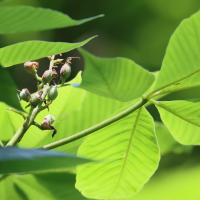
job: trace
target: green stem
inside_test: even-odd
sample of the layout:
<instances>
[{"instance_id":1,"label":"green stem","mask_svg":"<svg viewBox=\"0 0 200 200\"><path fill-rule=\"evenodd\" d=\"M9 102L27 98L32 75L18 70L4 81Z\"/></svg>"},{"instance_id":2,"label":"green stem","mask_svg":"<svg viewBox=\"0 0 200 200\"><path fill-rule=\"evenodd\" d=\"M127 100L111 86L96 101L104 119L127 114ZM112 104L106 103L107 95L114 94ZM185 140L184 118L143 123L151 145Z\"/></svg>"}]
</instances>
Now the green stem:
<instances>
[{"instance_id":1,"label":"green stem","mask_svg":"<svg viewBox=\"0 0 200 200\"><path fill-rule=\"evenodd\" d=\"M70 86L72 84L66 83L62 84L64 85L61 84L57 85L57 88L65 87L66 86Z\"/></svg>"},{"instance_id":2,"label":"green stem","mask_svg":"<svg viewBox=\"0 0 200 200\"><path fill-rule=\"evenodd\" d=\"M51 143L40 148L47 149L52 149L63 145L69 143L86 136L109 125L121 119L135 111L139 108L146 104L147 100L143 99L141 99L141 100L126 110L98 124L83 131L71 136L55 142L53 143Z\"/></svg>"},{"instance_id":3,"label":"green stem","mask_svg":"<svg viewBox=\"0 0 200 200\"><path fill-rule=\"evenodd\" d=\"M32 125L33 125L37 127L42 130L41 127L41 125L34 121L33 120Z\"/></svg>"},{"instance_id":4,"label":"green stem","mask_svg":"<svg viewBox=\"0 0 200 200\"><path fill-rule=\"evenodd\" d=\"M54 60L55 56L53 55L51 58L49 68L50 71L54 65Z\"/></svg>"},{"instance_id":5,"label":"green stem","mask_svg":"<svg viewBox=\"0 0 200 200\"><path fill-rule=\"evenodd\" d=\"M20 115L25 119L27 117L27 113L26 115L25 113L20 111L13 108L9 108L7 107L6 109L14 112Z\"/></svg>"},{"instance_id":6,"label":"green stem","mask_svg":"<svg viewBox=\"0 0 200 200\"><path fill-rule=\"evenodd\" d=\"M187 86L180 88L176 88L165 90L162 91L161 89L160 91L155 93L152 95L151 94L151 98L155 97L156 96L162 95L168 93L170 93L183 90L187 89L191 89L197 87L199 87L200 85L200 84L198 84L194 85Z\"/></svg>"},{"instance_id":7,"label":"green stem","mask_svg":"<svg viewBox=\"0 0 200 200\"><path fill-rule=\"evenodd\" d=\"M28 122L29 124L30 118L33 110L32 106L31 109L30 109L28 114L25 120L24 121L24 122L12 138L8 143L6 146L6 147L11 146L13 146L17 144L23 136L28 129L29 127Z\"/></svg>"},{"instance_id":8,"label":"green stem","mask_svg":"<svg viewBox=\"0 0 200 200\"><path fill-rule=\"evenodd\" d=\"M36 76L35 76L38 81L42 82L42 78L40 77L36 74Z\"/></svg>"},{"instance_id":9,"label":"green stem","mask_svg":"<svg viewBox=\"0 0 200 200\"><path fill-rule=\"evenodd\" d=\"M156 89L151 91L147 94L144 96L148 99L151 99L154 94L160 90L165 89L163 88L169 87L169 86L174 84L187 78L191 76L200 71L200 69L197 70L193 72L188 75L185 76L181 78L171 82L163 86L159 87Z\"/></svg>"}]
</instances>

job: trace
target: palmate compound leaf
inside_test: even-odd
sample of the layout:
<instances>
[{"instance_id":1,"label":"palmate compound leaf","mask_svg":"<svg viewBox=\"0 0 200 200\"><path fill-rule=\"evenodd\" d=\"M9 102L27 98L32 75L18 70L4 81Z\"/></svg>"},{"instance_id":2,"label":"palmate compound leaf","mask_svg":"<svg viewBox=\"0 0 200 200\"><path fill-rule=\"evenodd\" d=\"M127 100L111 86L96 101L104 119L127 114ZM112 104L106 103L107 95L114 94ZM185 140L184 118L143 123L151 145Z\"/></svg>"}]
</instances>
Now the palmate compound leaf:
<instances>
[{"instance_id":1,"label":"palmate compound leaf","mask_svg":"<svg viewBox=\"0 0 200 200\"><path fill-rule=\"evenodd\" d=\"M5 6L0 8L0 34L14 33L18 32L37 31L53 29L57 28L61 28L79 25L92 20L104 16L102 15L101 15L80 20L76 20L72 19L67 15L63 13L49 9L41 8L36 8L29 6Z\"/></svg>"},{"instance_id":2,"label":"palmate compound leaf","mask_svg":"<svg viewBox=\"0 0 200 200\"><path fill-rule=\"evenodd\" d=\"M175 139L180 143L186 145L200 145L200 99L190 99L192 100L172 101L167 102L167 101L155 102L156 107L157 107L163 122L170 132Z\"/></svg>"},{"instance_id":3,"label":"palmate compound leaf","mask_svg":"<svg viewBox=\"0 0 200 200\"><path fill-rule=\"evenodd\" d=\"M82 49L79 49L80 53L84 56L85 64L85 70L83 73L83 79L80 88L84 89L95 94L125 102L126 101L130 101L139 97L151 86L155 79L154 75L141 67L137 64L130 60L125 58L100 58L93 55Z\"/></svg>"},{"instance_id":4,"label":"palmate compound leaf","mask_svg":"<svg viewBox=\"0 0 200 200\"><path fill-rule=\"evenodd\" d=\"M193 86L200 85L199 81L200 73L200 25L199 27L200 19L200 11L188 18L188 19L184 20L176 30L172 36L169 42L159 75L154 89L155 91L161 90L161 92L169 92L172 90L178 90L187 88L189 86Z\"/></svg>"},{"instance_id":5,"label":"palmate compound leaf","mask_svg":"<svg viewBox=\"0 0 200 200\"><path fill-rule=\"evenodd\" d=\"M86 159L79 157L78 157L74 154L60 152L50 151L39 149L24 149L13 147L4 148L0 147L0 174L20 173L29 172L48 170L63 169L73 167L79 164L82 164L87 162L91 162L91 160Z\"/></svg>"},{"instance_id":6,"label":"palmate compound leaf","mask_svg":"<svg viewBox=\"0 0 200 200\"><path fill-rule=\"evenodd\" d=\"M52 55L58 54L70 51L74 49L82 46L88 42L96 36L94 36L82 42L78 43L69 43L55 42L35 41L28 41L19 43L12 45L6 47L0 48L0 64L4 67L8 67L13 65L30 61L45 57Z\"/></svg>"},{"instance_id":7,"label":"palmate compound leaf","mask_svg":"<svg viewBox=\"0 0 200 200\"><path fill-rule=\"evenodd\" d=\"M89 198L100 199L117 199L130 197L136 194L150 178L155 171L157 169L160 157L159 153L159 149L156 136L155 137L154 123L152 118L145 108L141 107L140 109L120 120L88 136L84 142L80 147L78 151L78 155L94 159L103 160L103 162L99 163L86 164L77 168L77 179L76 188L85 196ZM116 114L122 111L124 108L119 110Z\"/></svg>"}]
</instances>

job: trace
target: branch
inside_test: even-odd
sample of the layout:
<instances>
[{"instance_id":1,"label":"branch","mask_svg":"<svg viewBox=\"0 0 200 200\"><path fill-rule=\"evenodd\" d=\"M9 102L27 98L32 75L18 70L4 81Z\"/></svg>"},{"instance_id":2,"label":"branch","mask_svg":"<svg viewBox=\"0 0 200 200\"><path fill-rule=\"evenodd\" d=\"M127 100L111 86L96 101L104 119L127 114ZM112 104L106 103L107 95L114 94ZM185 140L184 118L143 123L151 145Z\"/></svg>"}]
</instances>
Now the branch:
<instances>
[{"instance_id":1,"label":"branch","mask_svg":"<svg viewBox=\"0 0 200 200\"><path fill-rule=\"evenodd\" d=\"M121 119L135 111L139 108L146 104L147 100L145 99L141 99L141 100L126 110L98 124L83 131L71 136L55 142L49 144L42 147L40 148L47 149L52 149L66 144L74 141L81 138L86 136L105 127Z\"/></svg>"},{"instance_id":2,"label":"branch","mask_svg":"<svg viewBox=\"0 0 200 200\"><path fill-rule=\"evenodd\" d=\"M28 129L29 128L28 124L33 111L33 107L31 107L28 114L23 123L16 133L15 134L7 144L6 147L16 145L20 140Z\"/></svg>"},{"instance_id":3,"label":"branch","mask_svg":"<svg viewBox=\"0 0 200 200\"><path fill-rule=\"evenodd\" d=\"M14 112L20 115L25 119L27 116L28 115L23 112L17 110L13 108L9 108L7 107L6 109Z\"/></svg>"},{"instance_id":4,"label":"branch","mask_svg":"<svg viewBox=\"0 0 200 200\"><path fill-rule=\"evenodd\" d=\"M33 120L32 125L33 125L37 127L42 130L41 127L41 125L34 121Z\"/></svg>"}]
</instances>

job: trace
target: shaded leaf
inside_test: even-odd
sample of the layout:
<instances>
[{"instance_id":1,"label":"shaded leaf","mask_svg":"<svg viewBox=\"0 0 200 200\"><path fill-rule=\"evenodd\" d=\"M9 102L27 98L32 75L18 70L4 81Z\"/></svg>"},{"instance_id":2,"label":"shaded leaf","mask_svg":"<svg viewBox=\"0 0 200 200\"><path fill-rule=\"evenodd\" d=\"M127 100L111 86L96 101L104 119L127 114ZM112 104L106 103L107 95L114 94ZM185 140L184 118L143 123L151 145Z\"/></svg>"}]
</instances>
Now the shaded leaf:
<instances>
[{"instance_id":1,"label":"shaded leaf","mask_svg":"<svg viewBox=\"0 0 200 200\"><path fill-rule=\"evenodd\" d=\"M1 176L0 179L0 188L1 200L11 200L9 199L18 200L25 200L23 199L22 199L19 193L17 192L16 187L16 186L13 181L13 177L11 176L7 177L7 175L3 175L3 176L0 175Z\"/></svg>"},{"instance_id":2,"label":"shaded leaf","mask_svg":"<svg viewBox=\"0 0 200 200\"><path fill-rule=\"evenodd\" d=\"M0 105L0 125L1 123L0 130L0 138L2 141L6 141L10 140L15 133L15 130L12 123L15 123L12 121L11 120L8 112L11 112L6 110L6 107L8 107L6 104L1 102ZM19 116L15 115L16 118Z\"/></svg>"},{"instance_id":3,"label":"shaded leaf","mask_svg":"<svg viewBox=\"0 0 200 200\"><path fill-rule=\"evenodd\" d=\"M64 172L55 172L53 173L43 173L32 175L12 175L6 178L0 182L0 184L1 200L7 200L11 199L22 200L33 200L37 199L48 200L64 200L68 199L73 200L85 200L88 198L83 197L79 191L75 189L75 175Z\"/></svg>"},{"instance_id":4,"label":"shaded leaf","mask_svg":"<svg viewBox=\"0 0 200 200\"><path fill-rule=\"evenodd\" d=\"M157 144L157 140L155 134L153 119L143 106L138 110L118 121L88 136L84 142L80 147L77 154L93 159L104 160L102 163L96 163L86 164L77 168L77 179L76 188L80 190L83 195L89 198L102 199L113 199L130 197L136 194L149 179L158 167L159 159L159 148ZM114 115L120 113L124 108L114 114Z\"/></svg>"},{"instance_id":5,"label":"shaded leaf","mask_svg":"<svg viewBox=\"0 0 200 200\"><path fill-rule=\"evenodd\" d=\"M46 170L59 169L64 169L88 162L89 160L79 157L78 157L74 154L65 153L59 152L48 151L37 149L22 149L14 147L12 147L4 148L0 147L0 174L17 173L25 172L38 171Z\"/></svg>"},{"instance_id":6,"label":"shaded leaf","mask_svg":"<svg viewBox=\"0 0 200 200\"><path fill-rule=\"evenodd\" d=\"M67 43L55 42L35 41L28 41L19 43L12 45L6 47L0 48L0 63L3 67L7 67L21 63L34 60L52 55L58 54L70 51L78 47L81 47L95 37L95 36L79 43Z\"/></svg>"},{"instance_id":7,"label":"shaded leaf","mask_svg":"<svg viewBox=\"0 0 200 200\"><path fill-rule=\"evenodd\" d=\"M200 29L199 25L200 17L200 12L196 13L189 18L184 20L176 30L171 38L168 46L166 52L161 69L154 89L158 90L162 89L162 91L167 91L187 88L187 86L192 86L199 85L200 69Z\"/></svg>"},{"instance_id":8,"label":"shaded leaf","mask_svg":"<svg viewBox=\"0 0 200 200\"><path fill-rule=\"evenodd\" d=\"M186 145L199 145L200 143L200 99L193 99L189 100L180 101L176 101L164 102L166 101L161 102L157 102L155 103L157 108L158 108L161 118L163 122L175 139L180 143Z\"/></svg>"},{"instance_id":9,"label":"shaded leaf","mask_svg":"<svg viewBox=\"0 0 200 200\"><path fill-rule=\"evenodd\" d=\"M88 19L76 20L72 19L67 15L63 13L49 9L41 8L37 8L29 6L5 6L0 8L0 34L3 34L19 32L36 31L67 27L79 25L92 20L103 16L104 15L99 15L94 17L86 18Z\"/></svg>"},{"instance_id":10,"label":"shaded leaf","mask_svg":"<svg viewBox=\"0 0 200 200\"><path fill-rule=\"evenodd\" d=\"M0 65L0 92L1 90L0 101L3 102L4 102L10 106L15 108L19 110L22 110L22 108L20 104L19 99L17 95L17 88L13 80L8 71L9 70L3 69Z\"/></svg>"},{"instance_id":11,"label":"shaded leaf","mask_svg":"<svg viewBox=\"0 0 200 200\"><path fill-rule=\"evenodd\" d=\"M106 97L115 99L121 101L129 101L135 99L139 97L151 86L155 79L154 75L141 67L132 61L128 59L124 58L100 58L88 53L82 49L78 49L84 57L85 61L85 70L82 75L83 80L80 86L81 88L93 93Z\"/></svg>"}]
</instances>

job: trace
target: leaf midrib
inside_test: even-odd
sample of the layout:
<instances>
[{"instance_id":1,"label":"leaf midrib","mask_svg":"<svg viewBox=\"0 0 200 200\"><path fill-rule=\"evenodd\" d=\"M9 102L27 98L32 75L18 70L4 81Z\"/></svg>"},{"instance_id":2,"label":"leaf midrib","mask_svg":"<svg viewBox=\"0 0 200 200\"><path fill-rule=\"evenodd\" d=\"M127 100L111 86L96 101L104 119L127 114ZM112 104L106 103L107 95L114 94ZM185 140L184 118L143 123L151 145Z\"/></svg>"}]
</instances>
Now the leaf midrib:
<instances>
[{"instance_id":1,"label":"leaf midrib","mask_svg":"<svg viewBox=\"0 0 200 200\"><path fill-rule=\"evenodd\" d=\"M154 93L158 92L158 91L168 87L176 83L189 77L195 74L200 71L200 68L191 73L185 76L183 76L183 77L169 83L164 85L165 86L158 87L158 88L151 91L150 94L154 94Z\"/></svg>"},{"instance_id":2,"label":"leaf midrib","mask_svg":"<svg viewBox=\"0 0 200 200\"><path fill-rule=\"evenodd\" d=\"M140 113L142 108L141 106L138 110L138 112L136 116L135 123L134 123L131 135L128 146L126 153L126 155L124 159L124 163L123 163L121 172L119 178L118 182L117 182L116 186L111 194L108 198L109 199L110 199L116 190L122 177L123 172L126 164L129 152L131 145L135 130L136 130L137 123L139 119Z\"/></svg>"},{"instance_id":3,"label":"leaf midrib","mask_svg":"<svg viewBox=\"0 0 200 200\"><path fill-rule=\"evenodd\" d=\"M200 127L200 124L197 123L192 121L193 120L190 120L186 118L175 112L171 109L163 105L158 102L155 103L155 104L160 107L166 110L176 116L187 122L199 127Z\"/></svg>"}]
</instances>

